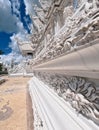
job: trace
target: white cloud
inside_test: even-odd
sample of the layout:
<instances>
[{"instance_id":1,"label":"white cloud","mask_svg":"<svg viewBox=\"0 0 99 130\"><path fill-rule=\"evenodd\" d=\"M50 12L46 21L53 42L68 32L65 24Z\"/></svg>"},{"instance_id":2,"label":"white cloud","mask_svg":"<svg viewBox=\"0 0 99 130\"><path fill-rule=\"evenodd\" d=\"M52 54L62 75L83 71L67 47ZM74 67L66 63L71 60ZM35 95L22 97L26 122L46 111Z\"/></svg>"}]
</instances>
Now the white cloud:
<instances>
[{"instance_id":1,"label":"white cloud","mask_svg":"<svg viewBox=\"0 0 99 130\"><path fill-rule=\"evenodd\" d=\"M6 55L4 55L0 56L1 57L1 61L3 61L3 63L10 63L12 59L12 55L13 56L11 52L10 54Z\"/></svg>"},{"instance_id":2,"label":"white cloud","mask_svg":"<svg viewBox=\"0 0 99 130\"><path fill-rule=\"evenodd\" d=\"M20 4L18 0L11 0L11 2L8 0L6 0L6 3L5 0L0 0L0 31L3 32L9 33L13 33L13 35L9 38L11 39L11 43L9 43L9 47L13 50L12 51L11 53L7 55L3 55L1 56L3 61L3 62L10 63L13 58L16 63L16 61L19 62L17 61L22 60L23 57L20 55L19 50L17 43L17 42L16 38L21 39L21 40L26 39L27 31L24 29L23 24L21 21L19 15L20 17L19 7L20 9ZM14 34L15 33L17 34Z\"/></svg>"},{"instance_id":3,"label":"white cloud","mask_svg":"<svg viewBox=\"0 0 99 130\"><path fill-rule=\"evenodd\" d=\"M16 61L17 63L23 60L24 58L20 53L17 42L17 40L23 41L28 39L26 38L27 32L24 33L22 34L23 33L13 34L14 35L10 37L11 41L11 43L9 45L10 48L12 48L12 52L7 55L2 55L0 56L2 61L4 62L2 63L9 64L12 62L13 59L15 63Z\"/></svg>"},{"instance_id":4,"label":"white cloud","mask_svg":"<svg viewBox=\"0 0 99 130\"><path fill-rule=\"evenodd\" d=\"M23 24L20 20L19 17L16 16L18 15L12 14L11 6L11 2L8 0L6 0L6 3L5 0L0 0L0 31L3 32L11 33L16 32L23 31L24 29ZM16 14L19 13L18 8L15 8L14 6L14 14L16 11Z\"/></svg>"},{"instance_id":5,"label":"white cloud","mask_svg":"<svg viewBox=\"0 0 99 130\"><path fill-rule=\"evenodd\" d=\"M12 48L13 53L19 53L19 50L17 42L19 41L20 42L27 41L29 39L25 36L27 36L27 32L22 33L20 32L16 34L12 34L14 35L10 37L11 41L11 43L9 45L10 48Z\"/></svg>"},{"instance_id":6,"label":"white cloud","mask_svg":"<svg viewBox=\"0 0 99 130\"><path fill-rule=\"evenodd\" d=\"M12 4L13 12L14 13L19 16L20 16L20 10L19 12L20 7L20 3L19 0L11 0Z\"/></svg>"},{"instance_id":7,"label":"white cloud","mask_svg":"<svg viewBox=\"0 0 99 130\"><path fill-rule=\"evenodd\" d=\"M11 43L9 45L10 49L11 47L12 49L11 55L13 59L14 57L14 61L18 61L22 59L22 55L21 57L20 52L17 42L20 41L22 41L20 42L27 40L27 36L26 38L27 32L21 33L22 32L15 34L14 33L12 37L10 37L11 41Z\"/></svg>"},{"instance_id":8,"label":"white cloud","mask_svg":"<svg viewBox=\"0 0 99 130\"><path fill-rule=\"evenodd\" d=\"M11 41L9 44L9 46L12 50L12 52L7 55L2 55L0 56L2 61L4 62L2 63L9 64L10 64L13 58L14 62L19 62L23 60L24 58L20 53L19 46L18 48L17 40L21 41L25 41L28 40L28 37L25 36L27 36L27 32L21 33L22 32L16 34L12 34L14 35L10 37Z\"/></svg>"},{"instance_id":9,"label":"white cloud","mask_svg":"<svg viewBox=\"0 0 99 130\"><path fill-rule=\"evenodd\" d=\"M24 0L25 6L26 6L25 10L27 15L30 14L28 15L33 15L34 13L33 5L34 5L32 0Z\"/></svg>"},{"instance_id":10,"label":"white cloud","mask_svg":"<svg viewBox=\"0 0 99 130\"><path fill-rule=\"evenodd\" d=\"M11 41L9 44L9 47L12 48L12 52L10 54L6 55L2 55L1 57L3 62L6 63L11 63L11 62L13 58L15 62L18 62L22 60L23 59L24 59L21 55L19 51L19 49L17 43L17 39L21 41L25 41L28 40L27 36L28 34L26 30L24 29L23 24L20 19L20 10L19 12L20 4L20 0L11 0L11 2L8 0L6 0L6 3L5 0L0 0L0 32L3 32L12 33L14 34L10 37ZM26 8L29 9L30 5L29 5L27 0L25 1L27 1L26 5L27 4ZM31 28L31 24L30 24L27 26ZM30 10L33 9L32 6ZM29 14L28 11L27 14Z\"/></svg>"},{"instance_id":11,"label":"white cloud","mask_svg":"<svg viewBox=\"0 0 99 130\"><path fill-rule=\"evenodd\" d=\"M7 55L4 55L0 56L1 57L1 61L6 65L11 64L12 60L14 60L14 62L18 63L24 59L25 58L21 56L23 55L18 54L14 54L13 52Z\"/></svg>"},{"instance_id":12,"label":"white cloud","mask_svg":"<svg viewBox=\"0 0 99 130\"><path fill-rule=\"evenodd\" d=\"M24 17L24 21L26 22L27 26L30 31L30 33L33 33L33 24L31 23L29 23L29 21L28 17Z\"/></svg>"}]
</instances>

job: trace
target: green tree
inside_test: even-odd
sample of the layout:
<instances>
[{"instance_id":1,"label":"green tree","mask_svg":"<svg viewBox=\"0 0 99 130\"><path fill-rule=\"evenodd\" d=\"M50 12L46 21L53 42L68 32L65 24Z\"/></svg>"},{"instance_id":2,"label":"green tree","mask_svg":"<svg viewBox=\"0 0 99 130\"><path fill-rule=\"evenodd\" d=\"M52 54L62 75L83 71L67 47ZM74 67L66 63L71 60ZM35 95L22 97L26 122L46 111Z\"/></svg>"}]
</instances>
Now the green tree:
<instances>
[{"instance_id":1,"label":"green tree","mask_svg":"<svg viewBox=\"0 0 99 130\"><path fill-rule=\"evenodd\" d=\"M8 72L4 71L3 70L3 65L4 64L0 63L0 75ZM1 49L0 51L0 55L4 54L4 53Z\"/></svg>"},{"instance_id":2,"label":"green tree","mask_svg":"<svg viewBox=\"0 0 99 130\"><path fill-rule=\"evenodd\" d=\"M2 67L3 67L1 63L0 64L0 71L2 71Z\"/></svg>"},{"instance_id":3,"label":"green tree","mask_svg":"<svg viewBox=\"0 0 99 130\"><path fill-rule=\"evenodd\" d=\"M4 54L4 53L1 49L0 51L0 55Z\"/></svg>"},{"instance_id":4,"label":"green tree","mask_svg":"<svg viewBox=\"0 0 99 130\"><path fill-rule=\"evenodd\" d=\"M2 71L2 64L0 62L0 71ZM3 53L2 49L1 51L0 49L0 55L4 54Z\"/></svg>"}]
</instances>

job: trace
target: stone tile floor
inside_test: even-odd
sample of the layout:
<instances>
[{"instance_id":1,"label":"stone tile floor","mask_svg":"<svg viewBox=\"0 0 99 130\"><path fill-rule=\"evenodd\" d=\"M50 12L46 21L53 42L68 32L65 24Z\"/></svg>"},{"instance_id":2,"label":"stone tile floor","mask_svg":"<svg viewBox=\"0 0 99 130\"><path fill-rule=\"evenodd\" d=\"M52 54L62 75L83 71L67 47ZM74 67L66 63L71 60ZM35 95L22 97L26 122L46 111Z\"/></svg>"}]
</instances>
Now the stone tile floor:
<instances>
[{"instance_id":1,"label":"stone tile floor","mask_svg":"<svg viewBox=\"0 0 99 130\"><path fill-rule=\"evenodd\" d=\"M32 105L29 93L28 92L28 86L27 82L28 82L30 78L24 77L4 77L6 80L6 82L0 85L0 130L33 130L33 118Z\"/></svg>"}]
</instances>

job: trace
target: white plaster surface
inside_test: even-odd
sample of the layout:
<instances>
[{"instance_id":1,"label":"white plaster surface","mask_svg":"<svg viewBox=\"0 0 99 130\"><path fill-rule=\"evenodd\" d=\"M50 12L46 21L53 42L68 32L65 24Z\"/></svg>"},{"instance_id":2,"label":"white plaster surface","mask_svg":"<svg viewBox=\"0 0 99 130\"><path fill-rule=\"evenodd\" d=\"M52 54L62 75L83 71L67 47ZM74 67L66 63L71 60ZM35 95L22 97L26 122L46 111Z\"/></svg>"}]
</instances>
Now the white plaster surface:
<instances>
[{"instance_id":1,"label":"white plaster surface","mask_svg":"<svg viewBox=\"0 0 99 130\"><path fill-rule=\"evenodd\" d=\"M41 81L39 80L35 77L34 77L30 80L29 85L29 89L33 104L34 114L34 125L35 130L99 130L99 127L92 122L92 121L87 119L81 115L76 113L70 105L61 98L51 89Z\"/></svg>"}]
</instances>

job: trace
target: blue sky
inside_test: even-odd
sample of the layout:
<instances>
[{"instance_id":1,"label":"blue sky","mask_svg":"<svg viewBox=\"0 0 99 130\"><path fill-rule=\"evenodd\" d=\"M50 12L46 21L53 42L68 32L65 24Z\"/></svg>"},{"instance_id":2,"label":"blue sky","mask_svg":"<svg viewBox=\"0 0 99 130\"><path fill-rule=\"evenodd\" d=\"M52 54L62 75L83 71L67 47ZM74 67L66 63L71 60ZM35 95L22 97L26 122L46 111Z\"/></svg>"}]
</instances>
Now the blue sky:
<instances>
[{"instance_id":1,"label":"blue sky","mask_svg":"<svg viewBox=\"0 0 99 130\"><path fill-rule=\"evenodd\" d=\"M0 49L5 53L2 55L0 55L1 60L5 63L11 63L12 59L16 62L20 62L23 58L24 59L20 53L19 48L17 42L18 40L23 42L25 41L29 41L28 37L31 32L33 32L33 24L30 18L30 16L34 17L35 13L35 8L34 10L33 5L40 6L39 0L0 0Z\"/></svg>"},{"instance_id":2,"label":"blue sky","mask_svg":"<svg viewBox=\"0 0 99 130\"><path fill-rule=\"evenodd\" d=\"M9 42L11 42L10 37L11 35L12 37L12 34L8 34L4 32L0 32L0 49L3 50L4 53L7 54L11 52L11 48L8 47Z\"/></svg>"},{"instance_id":3,"label":"blue sky","mask_svg":"<svg viewBox=\"0 0 99 130\"><path fill-rule=\"evenodd\" d=\"M1 20L0 25L0 49L3 50L4 53L7 54L11 53L12 50L11 45L9 48L9 43L10 45L12 41L11 40L11 35L13 38L13 34L14 35L21 32L22 33L30 33L29 23L30 25L31 23L31 22L30 18L28 14L26 16L26 12L25 10L26 6L24 2L24 0L0 0L0 13L1 11L0 16L0 22Z\"/></svg>"}]
</instances>

